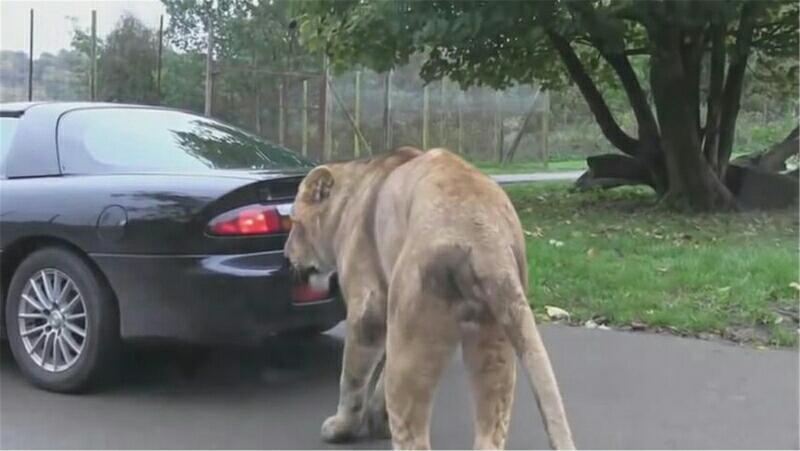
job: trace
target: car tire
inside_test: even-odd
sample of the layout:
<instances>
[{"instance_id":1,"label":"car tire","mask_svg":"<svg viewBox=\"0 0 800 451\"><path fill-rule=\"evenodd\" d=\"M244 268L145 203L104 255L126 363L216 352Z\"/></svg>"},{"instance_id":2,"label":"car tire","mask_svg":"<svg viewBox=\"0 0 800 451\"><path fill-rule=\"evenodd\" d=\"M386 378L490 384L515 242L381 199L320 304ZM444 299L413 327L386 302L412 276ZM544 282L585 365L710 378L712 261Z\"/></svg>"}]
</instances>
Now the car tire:
<instances>
[{"instance_id":1,"label":"car tire","mask_svg":"<svg viewBox=\"0 0 800 451\"><path fill-rule=\"evenodd\" d=\"M76 253L60 247L51 247L36 251L26 258L15 271L9 288L5 311L6 327L11 351L23 374L34 384L45 389L58 392L79 392L96 386L114 372L120 353L119 317L114 295L101 275Z\"/></svg>"}]
</instances>

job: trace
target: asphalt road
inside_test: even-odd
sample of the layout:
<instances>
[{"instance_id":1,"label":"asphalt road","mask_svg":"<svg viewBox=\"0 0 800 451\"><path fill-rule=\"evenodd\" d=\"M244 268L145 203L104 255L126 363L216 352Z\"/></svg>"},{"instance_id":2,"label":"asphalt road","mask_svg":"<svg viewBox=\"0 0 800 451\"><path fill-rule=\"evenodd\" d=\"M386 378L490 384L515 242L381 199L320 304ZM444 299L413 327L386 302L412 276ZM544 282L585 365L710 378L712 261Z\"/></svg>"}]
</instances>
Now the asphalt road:
<instances>
[{"instance_id":1,"label":"asphalt road","mask_svg":"<svg viewBox=\"0 0 800 451\"><path fill-rule=\"evenodd\" d=\"M167 349L140 351L125 361L123 382L95 394L69 396L43 392L26 384L5 346L0 355L0 447L14 448L330 448L318 439L320 422L335 408L342 341L340 329L330 334L308 342L273 340L259 348L222 349L211 352L195 372L187 372L174 362L175 351ZM756 448L767 449L798 448L798 356L796 351L760 351L726 344L655 335L550 326L543 331L559 380L579 448ZM467 448L471 445L470 403L464 371L457 356L438 391L433 424L432 444L439 448ZM508 447L513 448L542 448L548 445L528 385L519 383ZM342 447L387 448L388 441L362 441Z\"/></svg>"}]
</instances>

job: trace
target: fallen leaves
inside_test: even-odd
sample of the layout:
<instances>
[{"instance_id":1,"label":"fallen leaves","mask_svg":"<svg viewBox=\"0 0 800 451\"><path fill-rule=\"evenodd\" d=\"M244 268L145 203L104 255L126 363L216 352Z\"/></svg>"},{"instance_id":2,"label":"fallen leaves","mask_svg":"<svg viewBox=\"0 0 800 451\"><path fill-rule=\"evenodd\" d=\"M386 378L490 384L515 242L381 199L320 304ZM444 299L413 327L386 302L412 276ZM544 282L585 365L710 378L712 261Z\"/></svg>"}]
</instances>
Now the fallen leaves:
<instances>
[{"instance_id":1,"label":"fallen leaves","mask_svg":"<svg viewBox=\"0 0 800 451\"><path fill-rule=\"evenodd\" d=\"M561 308L553 306L545 306L546 313L551 320L565 320L569 321L571 315L567 311Z\"/></svg>"},{"instance_id":2,"label":"fallen leaves","mask_svg":"<svg viewBox=\"0 0 800 451\"><path fill-rule=\"evenodd\" d=\"M599 324L593 320L589 319L591 320L587 320L584 324L584 327L590 329L606 330L610 330L610 328L604 324Z\"/></svg>"},{"instance_id":3,"label":"fallen leaves","mask_svg":"<svg viewBox=\"0 0 800 451\"><path fill-rule=\"evenodd\" d=\"M542 228L540 227L535 227L531 230L523 229L523 234L526 236L535 238L539 238L543 237L544 233Z\"/></svg>"}]
</instances>

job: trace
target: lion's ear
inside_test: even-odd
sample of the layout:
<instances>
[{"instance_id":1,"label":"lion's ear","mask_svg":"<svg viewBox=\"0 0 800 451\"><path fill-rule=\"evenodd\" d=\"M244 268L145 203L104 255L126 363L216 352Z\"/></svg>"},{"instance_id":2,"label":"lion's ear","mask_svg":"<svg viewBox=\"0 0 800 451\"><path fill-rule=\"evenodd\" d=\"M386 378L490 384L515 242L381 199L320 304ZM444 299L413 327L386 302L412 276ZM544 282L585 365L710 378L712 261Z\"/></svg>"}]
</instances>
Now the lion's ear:
<instances>
[{"instance_id":1,"label":"lion's ear","mask_svg":"<svg viewBox=\"0 0 800 451\"><path fill-rule=\"evenodd\" d=\"M307 202L314 203L318 203L323 201L329 197L331 190L334 185L334 178L330 169L327 166L323 165L315 168L307 175L303 182L305 194L304 197Z\"/></svg>"}]
</instances>

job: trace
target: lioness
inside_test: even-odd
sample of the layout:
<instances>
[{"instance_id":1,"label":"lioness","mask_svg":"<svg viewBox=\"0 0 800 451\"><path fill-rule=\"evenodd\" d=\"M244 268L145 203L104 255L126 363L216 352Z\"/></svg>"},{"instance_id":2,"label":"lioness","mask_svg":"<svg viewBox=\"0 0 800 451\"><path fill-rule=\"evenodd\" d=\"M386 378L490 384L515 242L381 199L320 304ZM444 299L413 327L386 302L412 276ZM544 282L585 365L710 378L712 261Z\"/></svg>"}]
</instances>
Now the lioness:
<instances>
[{"instance_id":1,"label":"lioness","mask_svg":"<svg viewBox=\"0 0 800 451\"><path fill-rule=\"evenodd\" d=\"M438 148L424 153L414 148L402 148L375 158L322 165L311 171L301 183L292 212L293 227L285 247L286 256L300 274L308 275L312 283L323 284L336 271L347 309L346 332L338 409L321 427L324 440L341 441L354 437L366 418L370 431L377 434L385 426L386 412L394 448L430 449L429 429L434 388L459 341L470 376L475 405L475 448L504 448L513 398L516 351L535 393L551 445L557 449L575 448L551 365L526 299L527 273L524 241L520 222L505 192L494 182L450 151ZM373 395L368 401L370 380L385 352L386 361Z\"/></svg>"}]
</instances>

